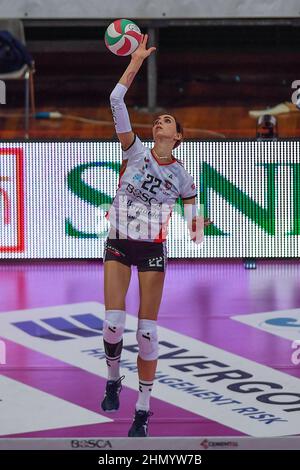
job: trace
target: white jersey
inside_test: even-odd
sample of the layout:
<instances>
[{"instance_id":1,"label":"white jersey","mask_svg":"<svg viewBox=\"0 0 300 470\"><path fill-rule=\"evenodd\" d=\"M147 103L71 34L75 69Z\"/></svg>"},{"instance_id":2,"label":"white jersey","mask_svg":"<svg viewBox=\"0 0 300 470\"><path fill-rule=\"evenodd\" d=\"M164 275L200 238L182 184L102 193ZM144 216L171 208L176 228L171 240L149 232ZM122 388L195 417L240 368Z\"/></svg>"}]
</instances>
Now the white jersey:
<instances>
[{"instance_id":1,"label":"white jersey","mask_svg":"<svg viewBox=\"0 0 300 470\"><path fill-rule=\"evenodd\" d=\"M158 161L151 149L144 146L136 135L133 144L123 154L123 160L127 160L126 170L120 175L119 186L115 197L107 215L112 228L119 232L125 238L154 242L165 242L167 235L167 225L177 198L187 199L196 197L196 190L194 181L191 175L186 171L181 162L174 158L171 162L165 163Z\"/></svg>"}]
</instances>

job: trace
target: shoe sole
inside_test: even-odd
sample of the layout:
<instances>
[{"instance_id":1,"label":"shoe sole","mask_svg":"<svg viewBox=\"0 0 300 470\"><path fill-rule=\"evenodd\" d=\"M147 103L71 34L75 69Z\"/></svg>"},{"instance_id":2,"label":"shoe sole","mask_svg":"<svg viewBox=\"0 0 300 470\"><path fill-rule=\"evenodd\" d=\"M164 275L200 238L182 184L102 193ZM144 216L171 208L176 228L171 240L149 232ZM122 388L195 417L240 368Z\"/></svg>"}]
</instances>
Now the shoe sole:
<instances>
[{"instance_id":1,"label":"shoe sole","mask_svg":"<svg viewBox=\"0 0 300 470\"><path fill-rule=\"evenodd\" d=\"M106 413L113 413L119 410L119 407L118 409L106 410L104 410L101 406L102 411Z\"/></svg>"},{"instance_id":2,"label":"shoe sole","mask_svg":"<svg viewBox=\"0 0 300 470\"><path fill-rule=\"evenodd\" d=\"M112 409L104 409L102 405L102 402L100 405L101 410L107 413L112 413L118 411L120 407L120 406L119 404L118 408Z\"/></svg>"}]
</instances>

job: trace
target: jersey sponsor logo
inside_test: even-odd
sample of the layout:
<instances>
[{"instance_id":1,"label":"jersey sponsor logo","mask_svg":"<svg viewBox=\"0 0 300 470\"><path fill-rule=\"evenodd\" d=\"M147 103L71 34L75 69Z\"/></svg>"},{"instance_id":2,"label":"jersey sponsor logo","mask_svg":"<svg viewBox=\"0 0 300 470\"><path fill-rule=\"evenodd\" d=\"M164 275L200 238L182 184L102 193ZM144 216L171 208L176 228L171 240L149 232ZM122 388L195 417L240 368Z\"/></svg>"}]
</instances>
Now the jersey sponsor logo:
<instances>
[{"instance_id":1,"label":"jersey sponsor logo","mask_svg":"<svg viewBox=\"0 0 300 470\"><path fill-rule=\"evenodd\" d=\"M148 167L149 159L145 157L144 158L144 164L142 168L143 173Z\"/></svg>"},{"instance_id":2,"label":"jersey sponsor logo","mask_svg":"<svg viewBox=\"0 0 300 470\"><path fill-rule=\"evenodd\" d=\"M110 207L109 214L109 220L112 228L119 230L125 237L144 240L156 240L157 235L160 231L162 225L166 223L169 219L172 206L167 203L159 203L155 197L149 197L148 193L144 193L139 189L129 184L128 189L136 199L128 199L127 195L122 194L114 204ZM137 196L139 196L142 200L137 202ZM148 203L144 203L143 199L148 199Z\"/></svg>"},{"instance_id":3,"label":"jersey sponsor logo","mask_svg":"<svg viewBox=\"0 0 300 470\"><path fill-rule=\"evenodd\" d=\"M125 257L125 254L122 253L114 247L108 246L106 250L106 252L109 252L114 255L118 257Z\"/></svg>"},{"instance_id":4,"label":"jersey sponsor logo","mask_svg":"<svg viewBox=\"0 0 300 470\"><path fill-rule=\"evenodd\" d=\"M150 209L139 202L135 203L131 200L130 199L127 203L128 209L127 217L132 219L137 217L141 215L159 219L161 212L161 210L166 210L166 208L164 208L162 203L154 204L151 205Z\"/></svg>"},{"instance_id":5,"label":"jersey sponsor logo","mask_svg":"<svg viewBox=\"0 0 300 470\"><path fill-rule=\"evenodd\" d=\"M172 188L172 183L170 181L166 180L165 181L165 188L169 190Z\"/></svg>"},{"instance_id":6,"label":"jersey sponsor logo","mask_svg":"<svg viewBox=\"0 0 300 470\"><path fill-rule=\"evenodd\" d=\"M139 181L143 180L142 179L142 175L140 174L136 174L133 176L133 180L138 182Z\"/></svg>"},{"instance_id":7,"label":"jersey sponsor logo","mask_svg":"<svg viewBox=\"0 0 300 470\"><path fill-rule=\"evenodd\" d=\"M158 331L160 349L159 362L153 396L200 416L213 420L249 435L260 437L292 435L300 433L300 379L290 375L182 334L159 326ZM107 372L104 347L98 342L106 311L104 305L93 302L46 308L0 313L0 331L5 338L59 360L106 378ZM125 332L121 366L126 369L126 377L123 384L136 391L136 355L138 351L138 344L136 338L137 318L127 314L127 326L130 330ZM67 336L58 340L49 339L49 335ZM38 327L48 330L47 337ZM81 334L81 327L89 334ZM28 321L31 326L28 332Z\"/></svg>"},{"instance_id":8,"label":"jersey sponsor logo","mask_svg":"<svg viewBox=\"0 0 300 470\"><path fill-rule=\"evenodd\" d=\"M145 192L141 191L141 189L137 188L135 188L132 184L128 183L126 190L129 194L131 194L138 199L140 199L144 202L151 204L154 203L158 203L158 199L157 199L153 196L150 195Z\"/></svg>"}]
</instances>

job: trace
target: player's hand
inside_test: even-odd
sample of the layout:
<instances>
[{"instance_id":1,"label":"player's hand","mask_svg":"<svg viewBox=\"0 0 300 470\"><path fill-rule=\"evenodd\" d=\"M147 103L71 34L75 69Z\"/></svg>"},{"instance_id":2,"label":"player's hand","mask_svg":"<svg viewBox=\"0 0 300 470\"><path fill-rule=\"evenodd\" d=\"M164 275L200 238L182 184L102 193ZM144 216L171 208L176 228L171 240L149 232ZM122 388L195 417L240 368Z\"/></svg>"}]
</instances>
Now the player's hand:
<instances>
[{"instance_id":1,"label":"player's hand","mask_svg":"<svg viewBox=\"0 0 300 470\"><path fill-rule=\"evenodd\" d=\"M138 47L134 53L130 56L134 59L141 59L143 60L147 58L150 54L156 50L156 47L151 47L147 49L146 46L147 46L148 36L147 34L143 35L142 34L142 39Z\"/></svg>"},{"instance_id":2,"label":"player's hand","mask_svg":"<svg viewBox=\"0 0 300 470\"><path fill-rule=\"evenodd\" d=\"M210 225L213 224L213 220L212 222L209 218L204 218L204 225L205 227Z\"/></svg>"},{"instance_id":3,"label":"player's hand","mask_svg":"<svg viewBox=\"0 0 300 470\"><path fill-rule=\"evenodd\" d=\"M203 242L204 238L204 227L211 225L213 222L208 218L204 218L201 216L197 216L193 218L191 226L189 227L190 237L192 241L196 244L200 244Z\"/></svg>"}]
</instances>

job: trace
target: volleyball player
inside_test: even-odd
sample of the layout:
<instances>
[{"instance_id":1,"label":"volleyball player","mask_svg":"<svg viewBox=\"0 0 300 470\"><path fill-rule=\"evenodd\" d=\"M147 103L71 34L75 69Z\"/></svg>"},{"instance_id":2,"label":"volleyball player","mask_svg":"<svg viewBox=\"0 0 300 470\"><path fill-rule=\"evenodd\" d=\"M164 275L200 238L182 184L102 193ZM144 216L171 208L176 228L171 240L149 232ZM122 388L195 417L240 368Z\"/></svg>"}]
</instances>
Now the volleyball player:
<instances>
[{"instance_id":1,"label":"volleyball player","mask_svg":"<svg viewBox=\"0 0 300 470\"><path fill-rule=\"evenodd\" d=\"M211 223L196 214L196 188L192 177L172 154L172 150L180 144L183 138L182 127L171 114L163 114L157 117L153 124L154 147L150 150L144 146L138 136L133 133L124 98L126 93L143 62L157 48L153 47L147 48L148 35L144 35L138 48L132 55L131 60L120 80L110 95L110 99L114 122L118 138L121 143L123 157L118 190L107 215L110 222L110 230L105 245L103 260L104 265L105 315L103 335L108 371L108 378L104 398L101 404L103 410L109 412L118 410L121 387L120 364L126 315L125 300L131 277L131 266L136 264L138 271L140 302L138 317L138 327L136 336L139 350L137 359L139 390L133 422L128 434L132 437L144 437L148 435L148 422L150 415L150 398L157 365L158 351L157 319L162 296L167 260L166 246L167 226L175 202L180 196L184 204L185 213L192 240L197 243L202 242L204 225Z\"/></svg>"}]
</instances>

